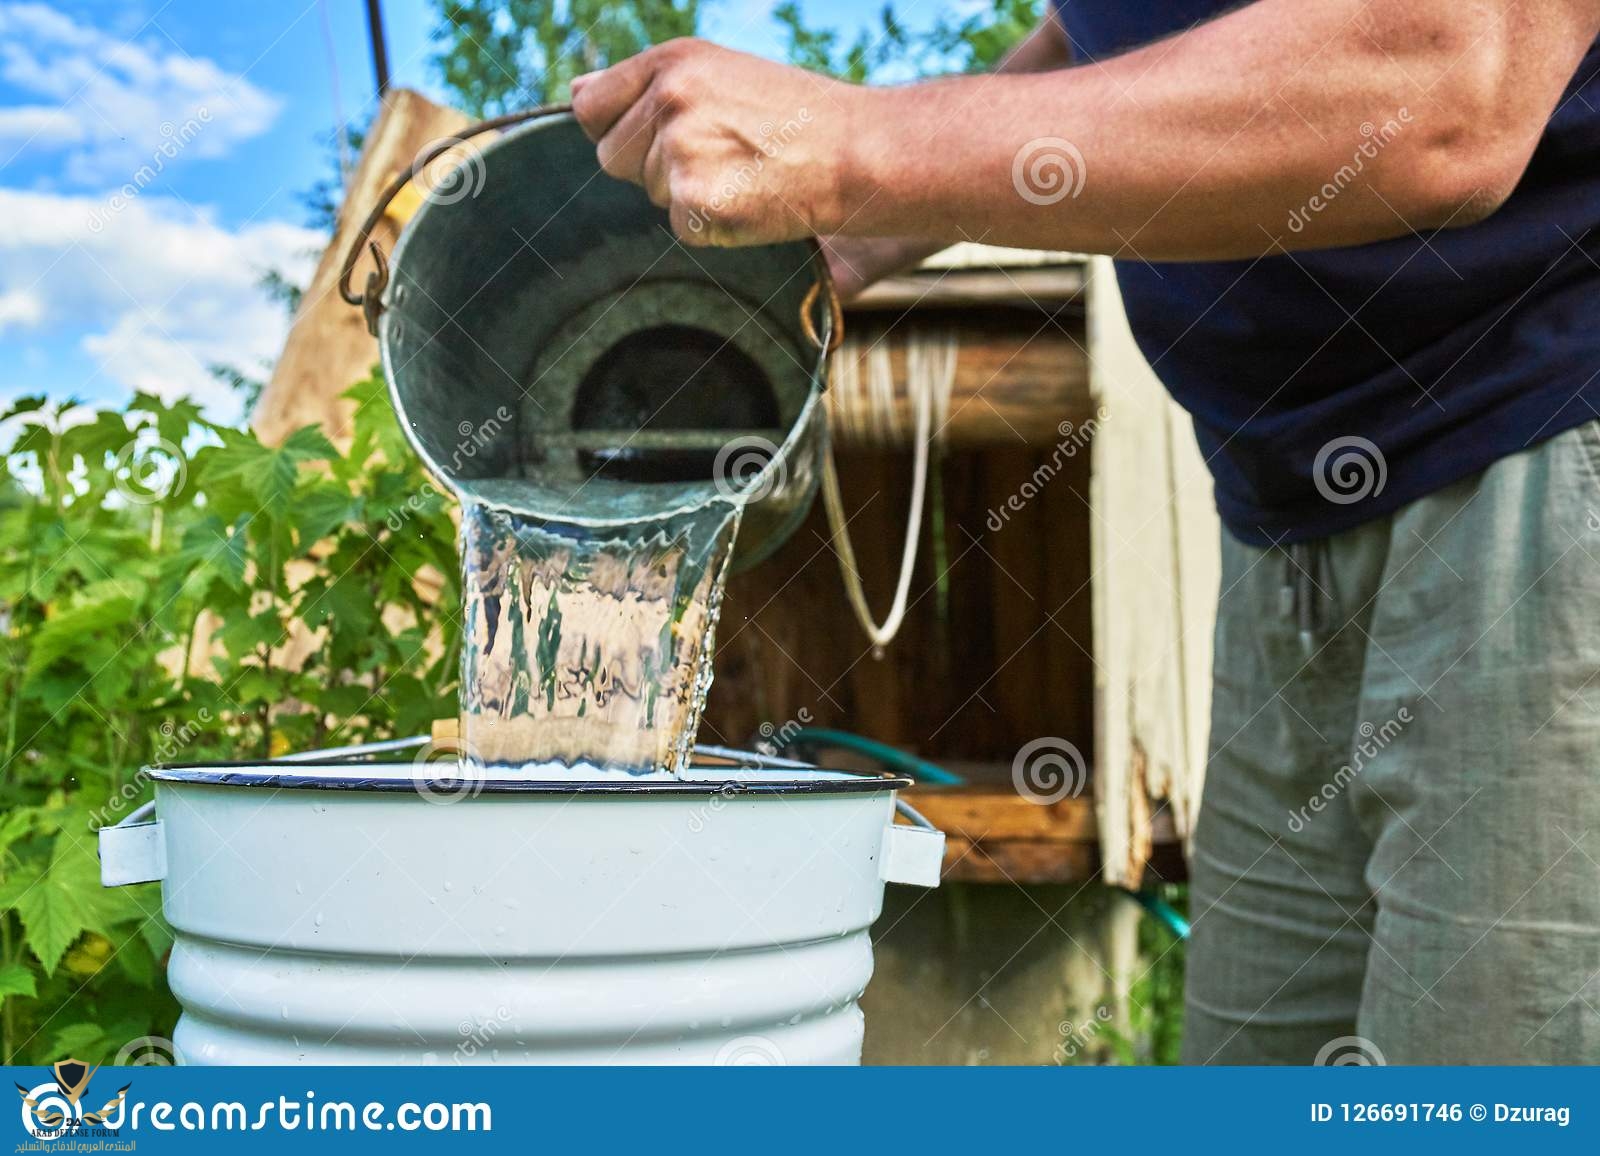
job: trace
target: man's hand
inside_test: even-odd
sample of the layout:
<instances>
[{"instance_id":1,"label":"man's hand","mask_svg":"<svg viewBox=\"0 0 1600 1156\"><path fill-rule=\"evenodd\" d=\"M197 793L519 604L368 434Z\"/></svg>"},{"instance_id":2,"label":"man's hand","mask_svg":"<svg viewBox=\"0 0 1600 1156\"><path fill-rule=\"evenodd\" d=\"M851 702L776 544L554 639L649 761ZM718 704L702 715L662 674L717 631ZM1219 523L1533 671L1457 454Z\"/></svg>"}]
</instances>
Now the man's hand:
<instances>
[{"instance_id":1,"label":"man's hand","mask_svg":"<svg viewBox=\"0 0 1600 1156\"><path fill-rule=\"evenodd\" d=\"M694 39L664 43L608 68L576 79L572 86L574 114L596 146L605 172L643 185L653 202L669 211L673 229L685 243L703 245L755 244L796 239L836 230L847 213L841 209L839 163L849 139L857 88Z\"/></svg>"},{"instance_id":2,"label":"man's hand","mask_svg":"<svg viewBox=\"0 0 1600 1156\"><path fill-rule=\"evenodd\" d=\"M1563 92L1600 28L1599 0L1254 0L1178 35L1109 59L1060 70L966 77L881 89L848 85L691 41L663 45L575 84L575 107L609 171L643 182L686 239L715 245L772 241L815 233L846 238L896 236L1105 253L1146 261L1248 259L1277 251L1359 244L1419 231L1467 225L1493 212L1517 185ZM884 270L874 251L845 242L835 247L836 266L862 284ZM1044 29L1039 59L1059 58Z\"/></svg>"}]
</instances>

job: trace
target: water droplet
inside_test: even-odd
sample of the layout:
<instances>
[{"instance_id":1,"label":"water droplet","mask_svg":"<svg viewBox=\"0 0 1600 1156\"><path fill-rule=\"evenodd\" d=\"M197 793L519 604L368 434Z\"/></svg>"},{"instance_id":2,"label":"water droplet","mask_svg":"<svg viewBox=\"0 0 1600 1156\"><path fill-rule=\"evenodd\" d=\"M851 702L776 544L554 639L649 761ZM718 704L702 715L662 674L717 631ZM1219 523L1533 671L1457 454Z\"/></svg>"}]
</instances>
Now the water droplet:
<instances>
[{"instance_id":1,"label":"water droplet","mask_svg":"<svg viewBox=\"0 0 1600 1156\"><path fill-rule=\"evenodd\" d=\"M444 892L450 892L454 890L454 885L450 880L445 880L442 885Z\"/></svg>"},{"instance_id":2,"label":"water droplet","mask_svg":"<svg viewBox=\"0 0 1600 1156\"><path fill-rule=\"evenodd\" d=\"M319 927L323 925L325 917L323 912L318 911L314 918L314 926Z\"/></svg>"}]
</instances>

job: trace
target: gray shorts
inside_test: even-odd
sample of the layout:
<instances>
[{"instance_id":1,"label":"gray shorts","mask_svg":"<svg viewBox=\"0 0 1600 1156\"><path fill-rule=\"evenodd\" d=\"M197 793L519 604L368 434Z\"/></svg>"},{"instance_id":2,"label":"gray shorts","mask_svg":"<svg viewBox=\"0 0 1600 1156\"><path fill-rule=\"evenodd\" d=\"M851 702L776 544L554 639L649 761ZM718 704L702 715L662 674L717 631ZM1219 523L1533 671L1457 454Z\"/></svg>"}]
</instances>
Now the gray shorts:
<instances>
[{"instance_id":1,"label":"gray shorts","mask_svg":"<svg viewBox=\"0 0 1600 1156\"><path fill-rule=\"evenodd\" d=\"M1189 1063L1600 1063L1600 426L1597 422L1569 431L1384 518L1306 547L1257 549L1224 535L1209 763L1194 851L1184 1053Z\"/></svg>"}]
</instances>

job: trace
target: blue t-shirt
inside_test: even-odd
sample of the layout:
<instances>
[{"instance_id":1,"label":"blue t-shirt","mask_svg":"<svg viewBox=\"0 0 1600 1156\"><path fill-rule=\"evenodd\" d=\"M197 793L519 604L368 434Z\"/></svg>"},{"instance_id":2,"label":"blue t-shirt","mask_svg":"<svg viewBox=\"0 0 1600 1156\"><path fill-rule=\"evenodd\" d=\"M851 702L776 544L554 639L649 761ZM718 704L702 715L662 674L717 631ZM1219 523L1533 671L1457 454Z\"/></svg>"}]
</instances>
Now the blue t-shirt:
<instances>
[{"instance_id":1,"label":"blue t-shirt","mask_svg":"<svg viewBox=\"0 0 1600 1156\"><path fill-rule=\"evenodd\" d=\"M1482 223L1362 245L1242 261L1146 264L1135 259L1116 263L1131 327L1143 351L1178 402L1193 415L1200 447L1214 475L1217 504L1225 524L1239 539L1259 545L1323 537L1386 513L1600 414L1600 106L1600 46L1597 41L1570 82L1520 183L1502 208ZM1080 63L1109 57L1237 7L1226 0L1065 0L1056 6ZM1374 125L1370 139L1383 141L1385 128ZM1290 206L1277 233L1291 230ZM1352 159L1364 141L1352 132Z\"/></svg>"}]
</instances>

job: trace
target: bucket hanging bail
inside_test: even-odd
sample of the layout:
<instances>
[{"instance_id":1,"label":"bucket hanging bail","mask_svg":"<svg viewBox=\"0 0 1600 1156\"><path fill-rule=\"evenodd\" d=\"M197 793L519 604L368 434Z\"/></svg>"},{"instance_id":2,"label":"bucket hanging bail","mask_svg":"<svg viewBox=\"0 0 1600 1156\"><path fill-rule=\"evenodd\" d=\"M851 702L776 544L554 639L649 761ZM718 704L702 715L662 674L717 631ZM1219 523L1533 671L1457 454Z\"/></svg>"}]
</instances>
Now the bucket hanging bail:
<instances>
[{"instance_id":1,"label":"bucket hanging bail","mask_svg":"<svg viewBox=\"0 0 1600 1156\"><path fill-rule=\"evenodd\" d=\"M571 105L543 106L482 121L463 130L460 134L435 141L418 153L411 166L400 174L385 188L359 228L342 264L338 285L341 297L347 304L362 308L370 335L376 337L378 320L383 310L382 295L389 282L388 262L380 246L370 238L372 231L383 218L395 198L432 163L461 143L488 132L497 131L541 118L571 112ZM351 290L351 277L364 247L370 251L376 267L368 274L363 293L357 294Z\"/></svg>"},{"instance_id":2,"label":"bucket hanging bail","mask_svg":"<svg viewBox=\"0 0 1600 1156\"><path fill-rule=\"evenodd\" d=\"M360 226L342 264L338 284L339 295L347 304L362 308L369 333L376 338L379 319L384 309L382 298L390 280L387 257L371 235L397 196L435 161L460 144L475 137L547 117L572 113L570 104L552 104L480 121L458 134L435 141L418 154L409 167L390 182ZM834 283L821 256L821 244L811 239L818 254L818 277L801 304L800 319L805 336L821 351L830 353L838 348L844 333L843 309ZM362 293L354 293L350 283L364 247L371 255L375 267L369 272ZM813 316L820 297L827 309L825 336L819 333Z\"/></svg>"}]
</instances>

